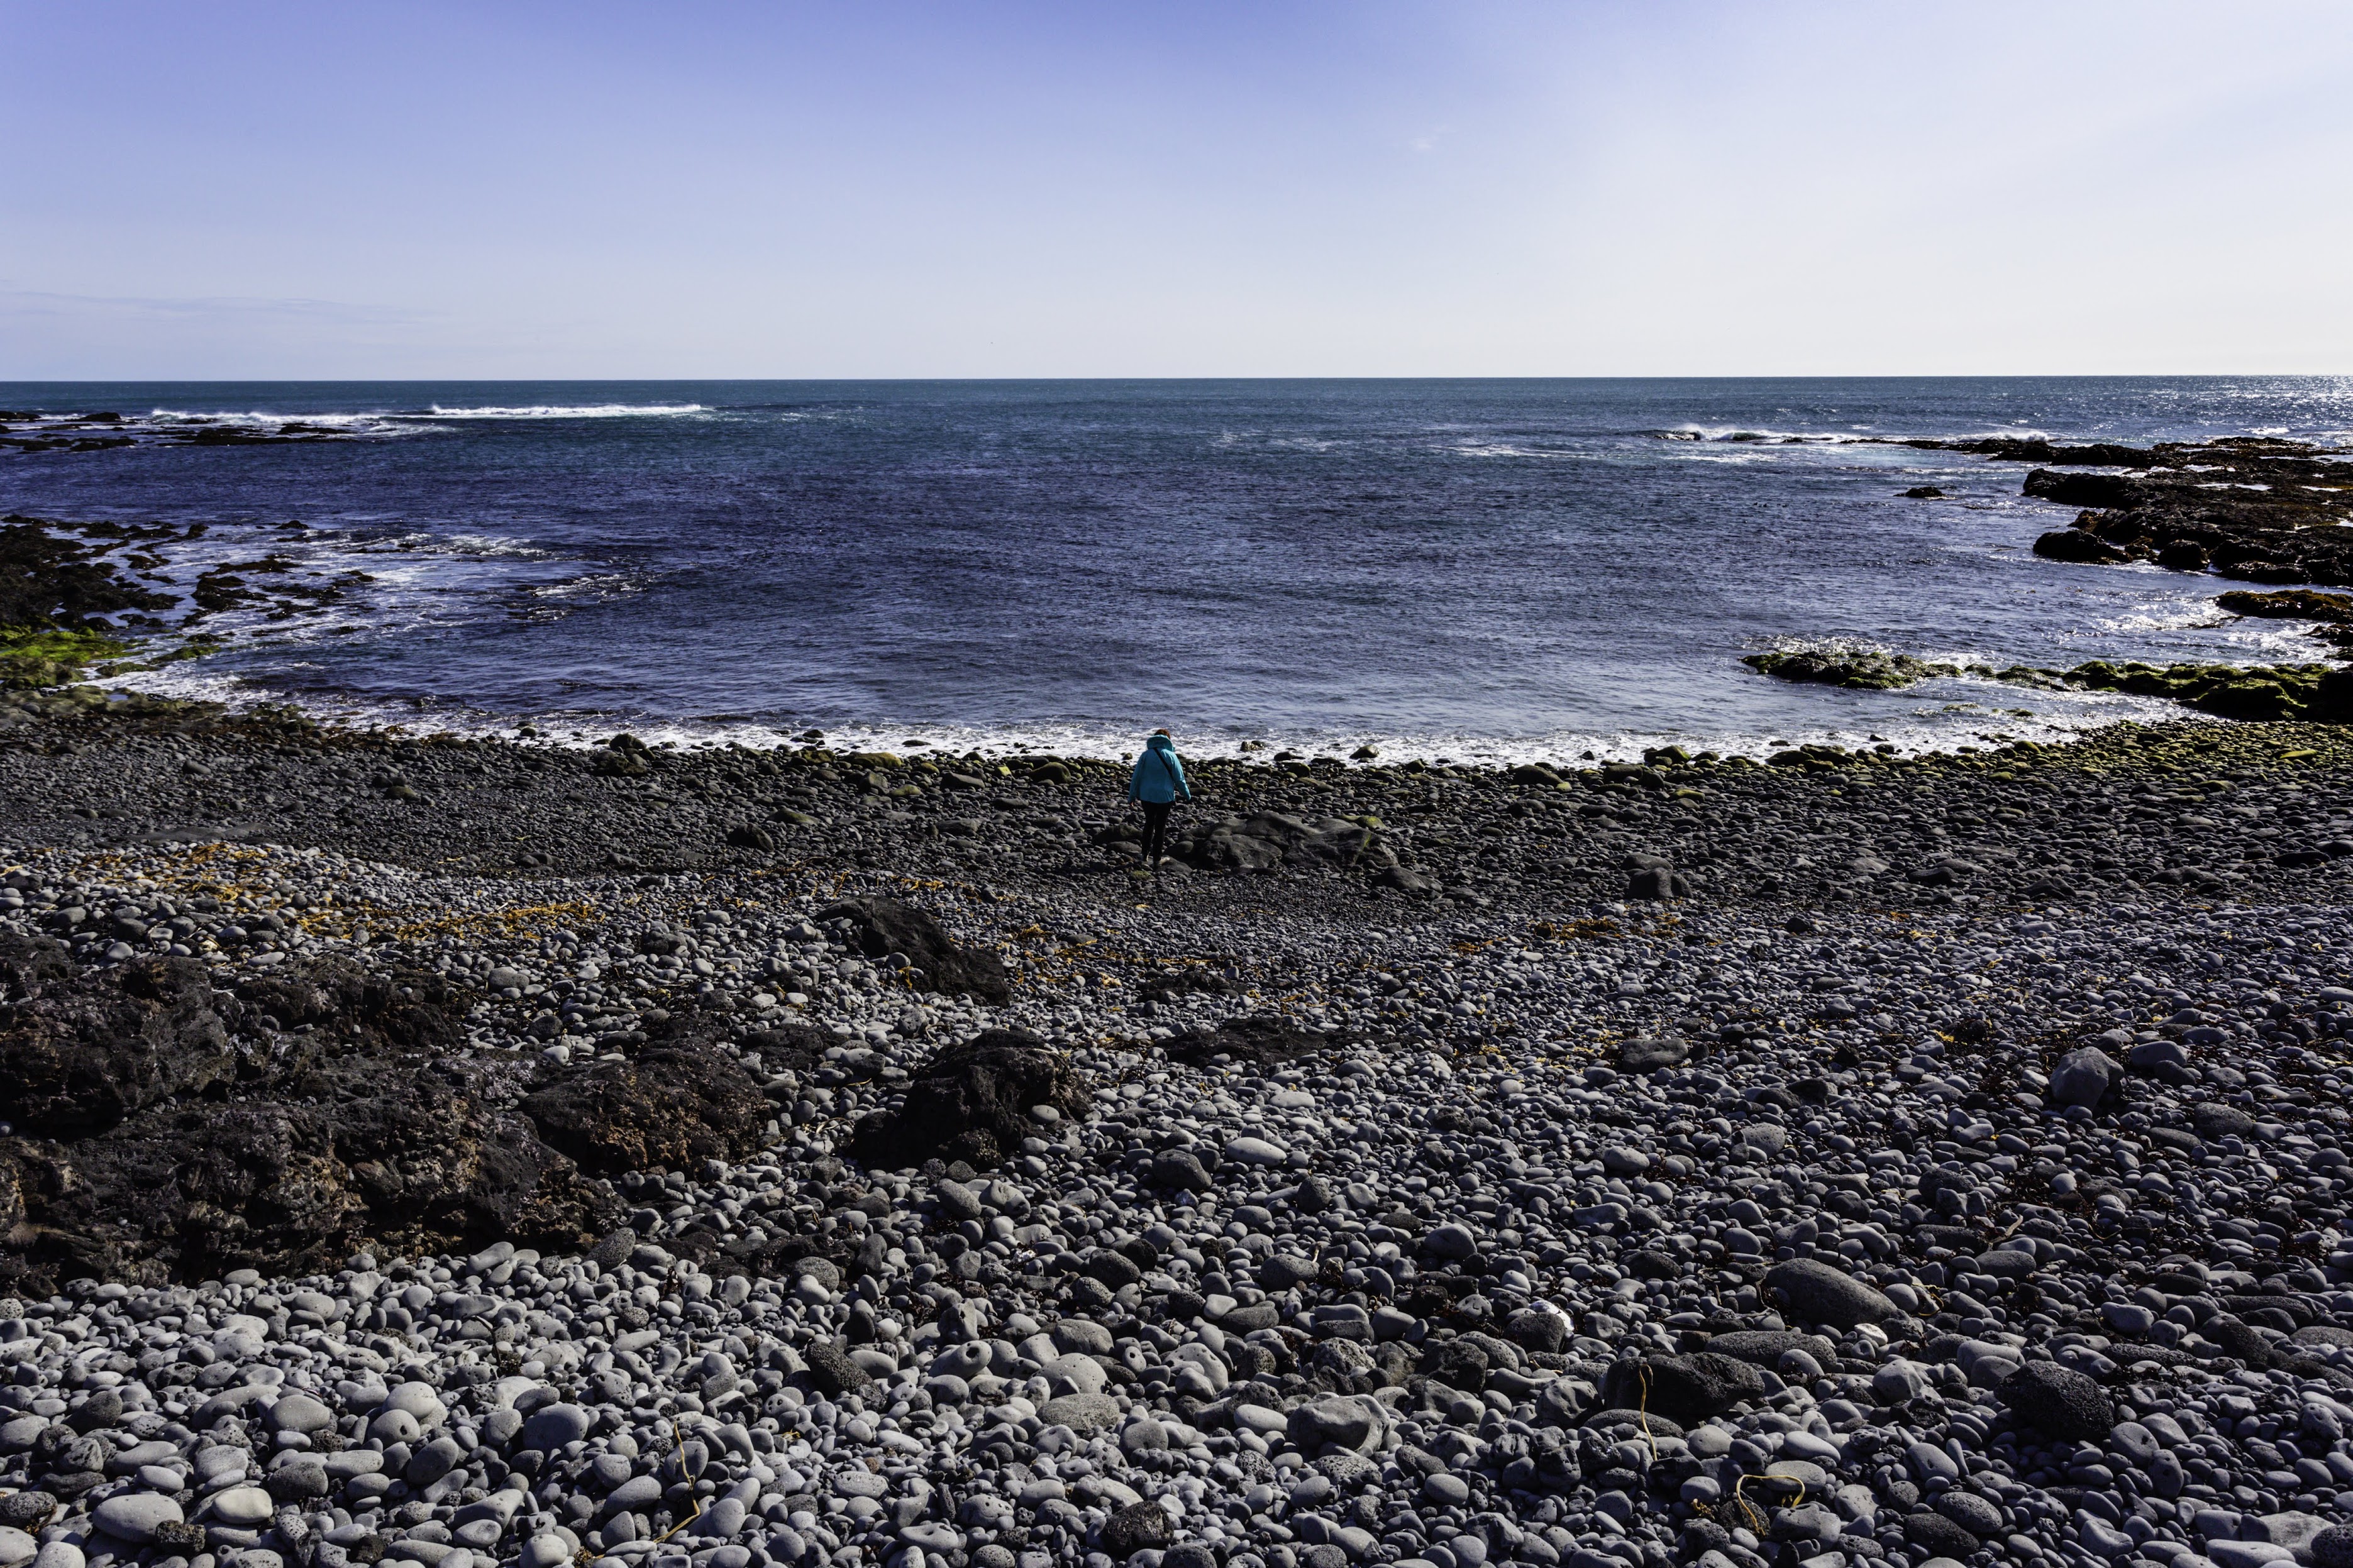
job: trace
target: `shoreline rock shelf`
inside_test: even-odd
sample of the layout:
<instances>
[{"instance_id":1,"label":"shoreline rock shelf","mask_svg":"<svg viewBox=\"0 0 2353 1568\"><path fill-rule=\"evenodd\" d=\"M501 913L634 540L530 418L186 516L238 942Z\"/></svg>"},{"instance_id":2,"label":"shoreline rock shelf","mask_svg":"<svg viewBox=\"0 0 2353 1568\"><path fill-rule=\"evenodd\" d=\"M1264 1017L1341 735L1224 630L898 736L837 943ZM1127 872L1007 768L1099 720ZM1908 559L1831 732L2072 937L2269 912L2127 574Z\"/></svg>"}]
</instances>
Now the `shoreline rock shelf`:
<instances>
[{"instance_id":1,"label":"shoreline rock shelf","mask_svg":"<svg viewBox=\"0 0 2353 1568\"><path fill-rule=\"evenodd\" d=\"M2022 491L2028 497L2084 509L2069 529L2046 532L2035 541L2034 553L2053 560L2102 565L2145 560L2182 572L2211 570L2225 577L2266 584L2353 584L2353 537L2341 526L2353 521L2353 451L2277 438L2233 437L2201 443L2159 443L2144 449L2108 444L2071 447L2039 440L1915 440L1894 443L1921 448L1977 453L1999 460L2043 463L2026 477ZM2062 471L2114 468L2123 472Z\"/></svg>"},{"instance_id":2,"label":"shoreline rock shelf","mask_svg":"<svg viewBox=\"0 0 2353 1568\"><path fill-rule=\"evenodd\" d=\"M2236 720L2310 719L2325 722L2353 722L2353 673L2327 664L2250 666L2092 661L2065 670L2020 666L1958 665L1872 649L1828 649L1769 652L1746 656L1741 662L1774 679L1852 689L1895 690L1926 679L1971 678L2039 689L2118 691L2174 700L2196 710Z\"/></svg>"}]
</instances>

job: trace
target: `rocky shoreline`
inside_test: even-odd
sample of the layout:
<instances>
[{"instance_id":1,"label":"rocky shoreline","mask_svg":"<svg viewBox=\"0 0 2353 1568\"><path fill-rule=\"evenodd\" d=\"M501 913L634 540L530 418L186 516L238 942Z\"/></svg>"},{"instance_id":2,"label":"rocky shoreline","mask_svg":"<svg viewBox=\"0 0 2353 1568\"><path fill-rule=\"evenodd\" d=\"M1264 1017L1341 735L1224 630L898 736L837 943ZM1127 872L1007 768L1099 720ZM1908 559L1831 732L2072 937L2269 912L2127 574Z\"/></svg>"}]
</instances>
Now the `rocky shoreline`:
<instances>
[{"instance_id":1,"label":"rocky shoreline","mask_svg":"<svg viewBox=\"0 0 2353 1568\"><path fill-rule=\"evenodd\" d=\"M150 447L216 447L358 439L365 433L341 426L288 418L265 424L215 416L181 415L143 416L102 410L69 413L27 410L0 410L0 454L105 451Z\"/></svg>"},{"instance_id":2,"label":"rocky shoreline","mask_svg":"<svg viewBox=\"0 0 2353 1568\"><path fill-rule=\"evenodd\" d=\"M1138 881L1115 769L1082 762L513 744L411 737L70 689L13 694L0 712L0 795L12 803L1 902L0 1568L301 1564L1257 1568L2022 1563L2341 1568L2353 1538L2353 1249L2345 1234L2353 739L2334 725L2184 722L1934 759L1808 747L1763 764L1660 752L1642 763L1493 773L1321 758L1207 764L1161 887Z\"/></svg>"},{"instance_id":3,"label":"rocky shoreline","mask_svg":"<svg viewBox=\"0 0 2353 1568\"><path fill-rule=\"evenodd\" d=\"M621 734L591 750L322 726L296 710L180 702L70 683L191 631L112 562L163 541L7 519L0 558L0 1568L1870 1568L2353 1566L2353 1241L2346 1234L2353 729L2329 722L2325 668L2272 679L2289 721L2118 725L2066 748L2007 741L1937 757L1825 746L1493 771L1331 756L1202 763L1160 880L1141 878L1121 769L1085 760L654 746ZM1837 684L1937 673L1831 658L1771 672ZM201 592L233 605L269 560L208 570ZM2196 701L2206 676L2147 676Z\"/></svg>"}]
</instances>

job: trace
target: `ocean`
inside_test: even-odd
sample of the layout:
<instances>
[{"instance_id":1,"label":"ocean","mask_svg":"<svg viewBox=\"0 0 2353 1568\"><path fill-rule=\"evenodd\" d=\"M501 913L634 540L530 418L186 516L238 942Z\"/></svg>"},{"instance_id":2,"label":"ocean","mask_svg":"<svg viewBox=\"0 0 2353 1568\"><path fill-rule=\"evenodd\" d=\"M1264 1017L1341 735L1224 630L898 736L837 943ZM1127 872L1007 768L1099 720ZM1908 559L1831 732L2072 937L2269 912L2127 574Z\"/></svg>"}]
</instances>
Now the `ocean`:
<instances>
[{"instance_id":1,"label":"ocean","mask_svg":"<svg viewBox=\"0 0 2353 1568\"><path fill-rule=\"evenodd\" d=\"M347 719L494 734L528 722L563 741L612 734L766 745L820 731L835 744L1120 754L1162 724L1194 755L1274 746L1472 761L1625 756L1661 743L1753 754L1810 740L1925 749L2042 738L2173 710L2153 700L1947 679L1878 694L1785 685L1738 662L1759 649L1841 642L1946 660L2067 666L2096 658L2265 663L2321 657L2296 626L2220 615L2215 577L2039 561L2031 543L2072 513L2020 496L2026 466L1870 443L1869 437L2021 436L2133 442L2259 434L2353 442L2353 378L150 384L0 384L0 407L23 412L120 411L134 426L318 424L332 434L296 444L0 453L0 510L68 520L208 525L202 538L153 548L150 575L181 589L225 564L265 596L206 618L224 651L123 682L185 696L295 701Z\"/></svg>"}]
</instances>

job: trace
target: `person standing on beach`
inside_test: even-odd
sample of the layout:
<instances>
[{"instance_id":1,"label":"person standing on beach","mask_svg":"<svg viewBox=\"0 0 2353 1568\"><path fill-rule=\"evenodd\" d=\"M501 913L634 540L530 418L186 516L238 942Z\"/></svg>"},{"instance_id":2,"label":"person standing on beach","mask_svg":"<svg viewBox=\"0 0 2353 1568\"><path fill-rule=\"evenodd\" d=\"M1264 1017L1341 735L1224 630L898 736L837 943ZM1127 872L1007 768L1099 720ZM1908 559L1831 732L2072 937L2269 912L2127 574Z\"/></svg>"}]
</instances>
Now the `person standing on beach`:
<instances>
[{"instance_id":1,"label":"person standing on beach","mask_svg":"<svg viewBox=\"0 0 2353 1568\"><path fill-rule=\"evenodd\" d=\"M1163 727L1149 737L1130 777L1129 798L1142 805L1145 821L1144 866L1156 879L1163 855L1166 828L1175 803L1179 799L1191 800L1183 768L1168 731Z\"/></svg>"}]
</instances>

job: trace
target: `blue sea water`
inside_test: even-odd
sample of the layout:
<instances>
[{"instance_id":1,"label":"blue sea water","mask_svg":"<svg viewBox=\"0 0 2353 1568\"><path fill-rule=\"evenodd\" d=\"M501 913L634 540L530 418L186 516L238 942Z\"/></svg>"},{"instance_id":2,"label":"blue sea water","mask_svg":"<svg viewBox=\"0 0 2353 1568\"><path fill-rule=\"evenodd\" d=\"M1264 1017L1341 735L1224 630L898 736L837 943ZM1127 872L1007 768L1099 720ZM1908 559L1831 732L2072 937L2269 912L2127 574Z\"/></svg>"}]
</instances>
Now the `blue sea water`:
<instances>
[{"instance_id":1,"label":"blue sea water","mask_svg":"<svg viewBox=\"0 0 2353 1568\"><path fill-rule=\"evenodd\" d=\"M294 569L248 582L343 583L343 601L276 619L249 606L216 618L228 650L131 683L236 699L292 699L350 716L482 731L532 719L562 737L614 731L766 742L817 728L842 741L1120 752L1155 724L1209 754L1248 741L1468 759L1622 753L1663 742L1755 752L1786 741L1893 739L1907 748L2055 733L2163 709L2142 700L2054 695L1962 679L1877 695L1788 687L1737 662L1759 648L1839 640L1943 658L2065 665L2097 657L2260 661L2319 656L2292 624L2235 622L2214 610L2217 578L2038 561L2030 544L2069 513L2020 496L2024 466L1852 439L2006 434L2136 442L2265 432L2340 444L2353 438L2353 378L848 383L21 384L0 386L0 408L120 412L141 420L327 421L338 437L301 445L0 454L0 509L58 518L211 524L203 540L163 548L160 581L280 552ZM1902 499L1926 483L1948 500Z\"/></svg>"}]
</instances>

